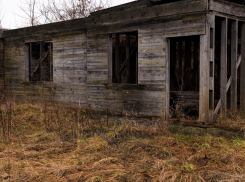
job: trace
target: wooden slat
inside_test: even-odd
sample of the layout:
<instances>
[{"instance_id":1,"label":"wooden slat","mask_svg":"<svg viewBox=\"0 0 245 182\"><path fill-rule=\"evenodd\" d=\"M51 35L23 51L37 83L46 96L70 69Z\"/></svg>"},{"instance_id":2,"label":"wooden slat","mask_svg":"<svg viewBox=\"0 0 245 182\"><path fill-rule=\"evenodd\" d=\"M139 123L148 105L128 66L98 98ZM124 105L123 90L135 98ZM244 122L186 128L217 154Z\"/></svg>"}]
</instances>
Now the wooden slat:
<instances>
[{"instance_id":1,"label":"wooden slat","mask_svg":"<svg viewBox=\"0 0 245 182\"><path fill-rule=\"evenodd\" d=\"M214 111L214 115L218 115L217 114L221 107L221 99L220 99Z\"/></svg>"},{"instance_id":2,"label":"wooden slat","mask_svg":"<svg viewBox=\"0 0 245 182\"><path fill-rule=\"evenodd\" d=\"M232 81L232 77L231 75L226 85L226 91L227 93L231 85Z\"/></svg>"},{"instance_id":3,"label":"wooden slat","mask_svg":"<svg viewBox=\"0 0 245 182\"><path fill-rule=\"evenodd\" d=\"M241 23L241 58L240 75L240 107L241 111L245 112L245 78L244 80L245 76L245 23Z\"/></svg>"},{"instance_id":4,"label":"wooden slat","mask_svg":"<svg viewBox=\"0 0 245 182\"><path fill-rule=\"evenodd\" d=\"M231 82L230 96L230 109L233 113L234 112L237 110L237 61L238 43L238 21L236 20L234 21L232 21L231 26L231 77L229 80L228 83ZM228 91L228 89L225 90ZM231 79L231 81L230 80Z\"/></svg>"},{"instance_id":5,"label":"wooden slat","mask_svg":"<svg viewBox=\"0 0 245 182\"><path fill-rule=\"evenodd\" d=\"M236 68L238 69L240 65L241 61L241 55L239 55L238 58Z\"/></svg>"},{"instance_id":6,"label":"wooden slat","mask_svg":"<svg viewBox=\"0 0 245 182\"><path fill-rule=\"evenodd\" d=\"M227 19L225 18L221 20L221 53L220 57L221 63L220 73L221 71L220 84L220 95L222 103L221 110L224 117L226 117L227 99L227 94L226 90L227 82Z\"/></svg>"},{"instance_id":7,"label":"wooden slat","mask_svg":"<svg viewBox=\"0 0 245 182\"><path fill-rule=\"evenodd\" d=\"M208 34L200 36L200 75L200 80L199 101L199 120L202 122L208 123L209 121L209 60L210 62L209 54L210 50L209 43L209 32Z\"/></svg>"}]
</instances>

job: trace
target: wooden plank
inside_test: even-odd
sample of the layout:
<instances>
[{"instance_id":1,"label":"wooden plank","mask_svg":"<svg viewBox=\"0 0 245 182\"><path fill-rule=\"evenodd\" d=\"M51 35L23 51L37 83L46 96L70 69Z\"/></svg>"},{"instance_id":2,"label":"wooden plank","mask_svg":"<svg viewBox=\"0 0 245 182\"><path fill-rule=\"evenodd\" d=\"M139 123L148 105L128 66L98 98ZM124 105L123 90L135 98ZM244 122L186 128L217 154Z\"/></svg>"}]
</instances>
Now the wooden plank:
<instances>
[{"instance_id":1,"label":"wooden plank","mask_svg":"<svg viewBox=\"0 0 245 182\"><path fill-rule=\"evenodd\" d=\"M209 31L209 40L210 54L209 71L209 122L212 123L213 123L214 119L214 82L214 74L215 66L214 62L215 58L215 15L211 14L207 14L207 20L206 31Z\"/></svg>"},{"instance_id":2,"label":"wooden plank","mask_svg":"<svg viewBox=\"0 0 245 182\"><path fill-rule=\"evenodd\" d=\"M165 118L168 122L169 118L169 114L170 104L170 88L171 90L170 85L170 39L166 39L166 38L164 39L166 43L166 84L165 82L166 86L166 97L165 101L166 99L165 115L166 115Z\"/></svg>"},{"instance_id":3,"label":"wooden plank","mask_svg":"<svg viewBox=\"0 0 245 182\"><path fill-rule=\"evenodd\" d=\"M232 81L232 77L231 75L226 85L226 91L227 93L231 85Z\"/></svg>"},{"instance_id":4,"label":"wooden plank","mask_svg":"<svg viewBox=\"0 0 245 182\"><path fill-rule=\"evenodd\" d=\"M238 44L238 21L236 20L234 21L232 21L231 26L231 77L232 81L231 79L230 100L230 108L231 112L235 112L237 109L237 62ZM228 91L228 89L225 90Z\"/></svg>"},{"instance_id":5,"label":"wooden plank","mask_svg":"<svg viewBox=\"0 0 245 182\"><path fill-rule=\"evenodd\" d=\"M245 112L245 78L244 80L245 76L245 23L241 23L241 59L240 76L240 110L244 112Z\"/></svg>"},{"instance_id":6,"label":"wooden plank","mask_svg":"<svg viewBox=\"0 0 245 182\"><path fill-rule=\"evenodd\" d=\"M220 87L221 106L221 113L222 113L224 117L226 117L227 101L227 94L226 90L227 80L227 19L225 18L221 20L221 56L220 54L221 60L221 68Z\"/></svg>"},{"instance_id":7,"label":"wooden plank","mask_svg":"<svg viewBox=\"0 0 245 182\"><path fill-rule=\"evenodd\" d=\"M238 69L240 65L241 61L241 55L239 55L237 62L236 68Z\"/></svg>"},{"instance_id":8,"label":"wooden plank","mask_svg":"<svg viewBox=\"0 0 245 182\"><path fill-rule=\"evenodd\" d=\"M220 110L221 106L221 99L220 99L214 111L214 115L217 115L219 110Z\"/></svg>"},{"instance_id":9,"label":"wooden plank","mask_svg":"<svg viewBox=\"0 0 245 182\"><path fill-rule=\"evenodd\" d=\"M113 55L112 50L112 37L111 33L108 37L108 83L112 83L113 76L111 75L113 74L112 67L112 53Z\"/></svg>"},{"instance_id":10,"label":"wooden plank","mask_svg":"<svg viewBox=\"0 0 245 182\"><path fill-rule=\"evenodd\" d=\"M245 16L244 6L228 2L229 1L214 0L210 0L209 3L209 10L219 12L224 14L231 15L238 17L244 18Z\"/></svg>"},{"instance_id":11,"label":"wooden plank","mask_svg":"<svg viewBox=\"0 0 245 182\"><path fill-rule=\"evenodd\" d=\"M120 38L119 34L116 34L115 53L115 71L116 79L116 83L120 83L121 82L121 78L119 74L120 66L120 56L119 52L120 50L119 46L120 42Z\"/></svg>"},{"instance_id":12,"label":"wooden plank","mask_svg":"<svg viewBox=\"0 0 245 182\"><path fill-rule=\"evenodd\" d=\"M126 34L126 83L129 83L130 75L130 34Z\"/></svg>"},{"instance_id":13,"label":"wooden plank","mask_svg":"<svg viewBox=\"0 0 245 182\"><path fill-rule=\"evenodd\" d=\"M208 32L207 30L206 35L201 35L200 38L200 81L199 100L199 120L202 122L208 123L209 121L209 60L210 62L209 54L210 50L209 41L209 30Z\"/></svg>"}]
</instances>

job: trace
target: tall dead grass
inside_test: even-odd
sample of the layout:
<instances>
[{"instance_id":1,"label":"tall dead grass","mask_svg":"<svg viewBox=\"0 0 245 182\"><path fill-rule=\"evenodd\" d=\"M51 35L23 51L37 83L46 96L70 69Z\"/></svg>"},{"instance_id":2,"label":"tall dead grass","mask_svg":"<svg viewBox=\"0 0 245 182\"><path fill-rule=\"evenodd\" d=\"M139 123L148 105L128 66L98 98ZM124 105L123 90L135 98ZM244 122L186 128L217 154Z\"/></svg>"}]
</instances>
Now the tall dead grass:
<instances>
[{"instance_id":1,"label":"tall dead grass","mask_svg":"<svg viewBox=\"0 0 245 182\"><path fill-rule=\"evenodd\" d=\"M204 181L244 181L245 177L245 141L239 138L229 139L208 135L204 137L193 135L173 134L168 131L168 124L161 118L150 118L117 117L109 114L103 115L92 108L86 108L79 106L75 106L54 101L50 102L43 99L39 102L32 102L14 103L15 97L11 94L3 97L3 102L1 102L1 118L5 118L4 123L9 121L10 125L3 125L9 127L10 135L3 135L11 137L0 142L0 181L28 181L32 182L39 181L108 181L172 181L176 182L183 181L189 182ZM7 131L8 129L3 130L1 125L1 137L3 131Z\"/></svg>"}]
</instances>

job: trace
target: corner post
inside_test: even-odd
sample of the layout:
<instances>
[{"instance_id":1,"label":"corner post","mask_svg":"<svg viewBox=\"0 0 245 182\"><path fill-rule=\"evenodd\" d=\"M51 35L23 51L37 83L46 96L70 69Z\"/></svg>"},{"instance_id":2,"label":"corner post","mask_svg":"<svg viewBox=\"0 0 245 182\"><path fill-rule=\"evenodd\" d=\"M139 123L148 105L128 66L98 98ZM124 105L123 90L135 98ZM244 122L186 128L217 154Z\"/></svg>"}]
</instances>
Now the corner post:
<instances>
[{"instance_id":1,"label":"corner post","mask_svg":"<svg viewBox=\"0 0 245 182\"><path fill-rule=\"evenodd\" d=\"M210 38L210 34L209 29L210 25L206 22L206 34L200 36L200 68L199 72L200 76L199 101L199 120L202 122L208 123L209 121L209 74L210 50L210 41L209 43Z\"/></svg>"}]
</instances>

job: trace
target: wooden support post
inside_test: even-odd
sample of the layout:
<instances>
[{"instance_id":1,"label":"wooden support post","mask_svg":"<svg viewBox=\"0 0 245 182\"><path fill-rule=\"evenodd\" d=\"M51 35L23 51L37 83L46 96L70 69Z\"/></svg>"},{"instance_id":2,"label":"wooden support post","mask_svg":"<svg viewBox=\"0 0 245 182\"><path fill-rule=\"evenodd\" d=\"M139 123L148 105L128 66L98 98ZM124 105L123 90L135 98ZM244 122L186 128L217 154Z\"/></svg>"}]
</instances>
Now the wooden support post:
<instances>
[{"instance_id":1,"label":"wooden support post","mask_svg":"<svg viewBox=\"0 0 245 182\"><path fill-rule=\"evenodd\" d=\"M43 70L42 66L43 67L42 64L41 57L42 59L42 42L40 42L39 47L39 58L40 62L37 64L41 65L39 67L40 74L39 77L39 81L42 81L43 77L42 79L42 73L43 75L42 70Z\"/></svg>"},{"instance_id":2,"label":"wooden support post","mask_svg":"<svg viewBox=\"0 0 245 182\"><path fill-rule=\"evenodd\" d=\"M30 43L30 45L29 49L30 47L29 52L29 81L32 81L32 75L31 77L32 69L32 65L31 67L32 63L32 43Z\"/></svg>"},{"instance_id":3,"label":"wooden support post","mask_svg":"<svg viewBox=\"0 0 245 182\"><path fill-rule=\"evenodd\" d=\"M112 41L112 35L111 33L108 37L108 79L109 83L112 83L113 81L113 72L112 68L113 66L112 67L113 62L112 64L113 60L113 58L112 54L113 56L113 52L112 48L113 50Z\"/></svg>"},{"instance_id":4,"label":"wooden support post","mask_svg":"<svg viewBox=\"0 0 245 182\"><path fill-rule=\"evenodd\" d=\"M119 54L120 49L119 45L120 43L120 39L119 34L116 34L116 43L115 58L115 68L116 82L119 83L121 82L120 75L119 70L120 72L120 52Z\"/></svg>"},{"instance_id":5,"label":"wooden support post","mask_svg":"<svg viewBox=\"0 0 245 182\"><path fill-rule=\"evenodd\" d=\"M209 121L209 59L210 61L209 54L210 50L209 43L209 31L206 31L206 34L200 36L200 73L199 100L199 120L203 122L208 123Z\"/></svg>"},{"instance_id":6,"label":"wooden support post","mask_svg":"<svg viewBox=\"0 0 245 182\"><path fill-rule=\"evenodd\" d=\"M126 34L126 63L127 61L126 75L127 79L126 77L126 83L130 83L130 79L129 81L130 77L130 34Z\"/></svg>"},{"instance_id":7,"label":"wooden support post","mask_svg":"<svg viewBox=\"0 0 245 182\"><path fill-rule=\"evenodd\" d=\"M170 39L165 39L166 45L166 100L165 115L166 118L165 118L168 122L169 118L170 100L170 90L171 92L170 83ZM174 44L175 46L176 48L176 43Z\"/></svg>"},{"instance_id":8,"label":"wooden support post","mask_svg":"<svg viewBox=\"0 0 245 182\"><path fill-rule=\"evenodd\" d=\"M241 23L241 57L240 78L240 110L244 112L245 112L245 78L244 80L245 76L245 23Z\"/></svg>"},{"instance_id":9,"label":"wooden support post","mask_svg":"<svg viewBox=\"0 0 245 182\"><path fill-rule=\"evenodd\" d=\"M211 14L208 14L207 17L207 23L206 30L208 31L209 35L209 40L208 38L209 44L209 54L210 58L209 63L209 123L213 123L214 119L214 74L215 66L214 62L215 58L215 21L215 15Z\"/></svg>"},{"instance_id":10,"label":"wooden support post","mask_svg":"<svg viewBox=\"0 0 245 182\"><path fill-rule=\"evenodd\" d=\"M227 99L226 84L227 86L227 18L225 18L221 20L221 54L220 59L221 57L221 69L220 86L220 90L221 104L221 113L222 113L224 117L226 117Z\"/></svg>"},{"instance_id":11,"label":"wooden support post","mask_svg":"<svg viewBox=\"0 0 245 182\"><path fill-rule=\"evenodd\" d=\"M230 91L230 106L231 112L235 112L237 109L237 61L238 43L238 22L237 20L233 20L231 24L231 77L232 79Z\"/></svg>"}]
</instances>

